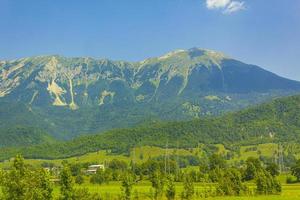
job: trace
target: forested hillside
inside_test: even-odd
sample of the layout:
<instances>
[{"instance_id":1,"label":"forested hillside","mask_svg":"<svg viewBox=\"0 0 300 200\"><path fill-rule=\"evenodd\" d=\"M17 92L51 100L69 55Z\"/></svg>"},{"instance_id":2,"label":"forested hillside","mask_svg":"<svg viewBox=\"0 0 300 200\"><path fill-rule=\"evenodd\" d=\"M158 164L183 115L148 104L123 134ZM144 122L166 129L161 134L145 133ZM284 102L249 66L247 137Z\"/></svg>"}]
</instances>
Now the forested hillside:
<instances>
[{"instance_id":1,"label":"forested hillside","mask_svg":"<svg viewBox=\"0 0 300 200\"><path fill-rule=\"evenodd\" d=\"M186 122L156 122L150 123L133 128L111 130L101 134L80 137L68 142L60 142L53 144L47 144L21 148L11 148L1 149L0 156L2 160L13 156L18 153L22 153L25 157L36 158L61 158L79 155L103 149L110 149L114 152L121 153L127 152L130 147L147 145L160 146L165 146L167 142L169 146L177 147L192 147L196 146L200 143L211 144L221 143L227 146L238 144L253 144L269 142L288 141L299 141L300 137L300 96L294 96L274 100L268 103L234 113L230 113L220 117L200 119Z\"/></svg>"},{"instance_id":2,"label":"forested hillside","mask_svg":"<svg viewBox=\"0 0 300 200\"><path fill-rule=\"evenodd\" d=\"M11 126L13 127L2 129L0 129L0 147L15 146L15 147L26 146L37 144L50 143L54 143L55 141L52 137L45 132L40 129L32 127L20 126Z\"/></svg>"}]
</instances>

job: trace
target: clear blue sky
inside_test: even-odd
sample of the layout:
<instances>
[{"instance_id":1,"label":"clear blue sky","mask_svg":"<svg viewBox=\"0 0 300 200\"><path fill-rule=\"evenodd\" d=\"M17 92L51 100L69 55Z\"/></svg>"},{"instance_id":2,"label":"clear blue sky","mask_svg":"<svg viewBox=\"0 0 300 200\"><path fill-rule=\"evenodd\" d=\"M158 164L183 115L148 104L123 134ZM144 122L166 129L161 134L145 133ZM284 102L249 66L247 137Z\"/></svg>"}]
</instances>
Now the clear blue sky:
<instances>
[{"instance_id":1,"label":"clear blue sky","mask_svg":"<svg viewBox=\"0 0 300 200\"><path fill-rule=\"evenodd\" d=\"M280 75L294 79L300 80L300 0L294 0L89 0L85 1L81 0L0 0L0 59L10 59L37 55L54 54L59 54L67 56L90 56L98 58L109 58L119 60L138 61L149 57L158 56L172 50L177 49L196 47L205 48L221 51L230 56L241 60L245 62L259 65Z\"/></svg>"}]
</instances>

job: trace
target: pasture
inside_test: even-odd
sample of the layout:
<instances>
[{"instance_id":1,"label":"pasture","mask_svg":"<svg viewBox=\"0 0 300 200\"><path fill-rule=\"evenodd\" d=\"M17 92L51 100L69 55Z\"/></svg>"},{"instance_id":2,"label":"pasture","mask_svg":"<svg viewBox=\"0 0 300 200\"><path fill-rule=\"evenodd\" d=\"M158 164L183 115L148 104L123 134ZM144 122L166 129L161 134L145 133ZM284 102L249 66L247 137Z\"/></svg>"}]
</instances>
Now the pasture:
<instances>
[{"instance_id":1,"label":"pasture","mask_svg":"<svg viewBox=\"0 0 300 200\"><path fill-rule=\"evenodd\" d=\"M36 166L41 166L42 163L52 163L56 165L60 165L64 160L70 163L105 163L110 161L114 159L121 160L129 163L133 161L140 163L144 162L150 158L158 157L159 156L163 156L167 153L169 155L175 154L178 155L195 155L201 157L203 152L201 147L196 148L184 149L168 148L167 150L163 148L152 146L145 146L141 147L137 147L131 150L129 155L119 154L114 154L109 151L101 150L97 152L93 152L82 155L77 156L68 158L51 160L43 159L26 159L25 162L31 165ZM271 157L273 156L277 149L277 145L273 143L268 143L264 144L243 146L240 147L240 153L238 154L233 151L234 157L228 161L229 163L247 159L249 157L253 157L257 158L261 155ZM219 154L224 155L230 151L225 148L223 144L216 144L215 146L217 149L216 153ZM0 168L5 168L10 166L12 159L0 163ZM300 154L295 154L298 158Z\"/></svg>"},{"instance_id":2,"label":"pasture","mask_svg":"<svg viewBox=\"0 0 300 200\"><path fill-rule=\"evenodd\" d=\"M195 183L195 193L194 200L202 199L213 200L296 200L300 199L300 184L282 184L282 188L283 190L281 195L255 196L257 195L234 197L230 196L222 197L203 197L204 191L212 189L214 186L206 184ZM109 182L111 183L100 185L96 185L88 183L85 183L79 186L79 185L75 186L78 188L84 188L88 189L91 193L98 193L106 199L112 199L110 200L118 199L121 195L121 182ZM151 193L151 183L147 181L144 181L137 184L133 187L133 193L132 195L133 199L149 200L153 199L151 195L153 191ZM176 199L180 200L180 194L182 190L183 186L181 183L176 183ZM59 192L59 188L55 186L54 192L54 196L57 196ZM249 187L253 189L253 185L250 184ZM166 200L167 199L163 196L162 200Z\"/></svg>"}]
</instances>

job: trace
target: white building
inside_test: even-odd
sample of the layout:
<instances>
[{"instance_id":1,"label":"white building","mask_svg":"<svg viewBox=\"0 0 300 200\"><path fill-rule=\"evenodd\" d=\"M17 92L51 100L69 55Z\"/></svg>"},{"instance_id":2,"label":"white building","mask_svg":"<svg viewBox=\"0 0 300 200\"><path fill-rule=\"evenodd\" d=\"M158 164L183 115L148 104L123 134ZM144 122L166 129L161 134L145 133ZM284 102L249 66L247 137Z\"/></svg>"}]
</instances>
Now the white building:
<instances>
[{"instance_id":1,"label":"white building","mask_svg":"<svg viewBox=\"0 0 300 200\"><path fill-rule=\"evenodd\" d=\"M92 165L88 166L88 168L86 172L89 174L96 174L97 170L100 169L105 170L105 166L102 164L98 165Z\"/></svg>"}]
</instances>

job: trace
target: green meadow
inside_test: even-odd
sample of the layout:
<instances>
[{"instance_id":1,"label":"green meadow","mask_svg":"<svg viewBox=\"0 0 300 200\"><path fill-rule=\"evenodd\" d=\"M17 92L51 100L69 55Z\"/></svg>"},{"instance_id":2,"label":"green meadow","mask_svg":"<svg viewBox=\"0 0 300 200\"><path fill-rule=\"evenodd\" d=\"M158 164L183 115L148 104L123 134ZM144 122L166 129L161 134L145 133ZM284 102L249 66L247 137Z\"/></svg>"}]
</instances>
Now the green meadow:
<instances>
[{"instance_id":1,"label":"green meadow","mask_svg":"<svg viewBox=\"0 0 300 200\"><path fill-rule=\"evenodd\" d=\"M88 153L80 156L61 159L48 160L46 159L26 159L25 162L34 166L39 166L44 162L60 165L62 161L67 161L71 163L105 163L115 159L124 161L128 163L132 161L139 163L143 162L151 158L162 156L166 154L170 155L174 154L179 155L196 155L201 157L202 153L201 147L197 148L181 149L168 148L167 150L163 148L152 146L144 146L135 148L130 151L130 155L118 154L114 154L109 151L101 150L97 152ZM258 158L260 156L272 157L277 150L277 144L273 143L268 143L264 144L243 146L240 147L240 153L238 154L235 153L233 158L227 161L232 162L236 161L245 160L250 157ZM216 151L217 154L224 155L230 151L225 148L223 144L217 144L213 146L215 146L217 150ZM8 167L11 163L12 159L0 163L0 167ZM255 147L255 150L251 149L251 148ZM296 158L300 156L296 154Z\"/></svg>"},{"instance_id":2,"label":"green meadow","mask_svg":"<svg viewBox=\"0 0 300 200\"><path fill-rule=\"evenodd\" d=\"M126 155L114 154L110 153L109 151L101 150L97 152L88 153L84 155L80 156L63 159L48 160L44 159L25 159L25 163L35 166L41 166L41 164L46 162L48 163L52 163L56 165L60 165L63 161L67 161L70 163L105 163L115 159L124 161L128 163L133 160L138 163L143 162L151 158L163 155L165 155L166 151L169 155L176 152L177 155L193 155L193 152L197 151L197 149L186 150L184 149L170 149L166 150L159 147L143 146L145 147L138 147L131 151L130 155ZM10 159L0 163L0 167L4 168L10 166L13 160L14 159Z\"/></svg>"},{"instance_id":3,"label":"green meadow","mask_svg":"<svg viewBox=\"0 0 300 200\"><path fill-rule=\"evenodd\" d=\"M195 195L194 200L200 199L215 200L257 200L295 200L300 199L300 184L287 184L283 183L282 186L283 192L279 195L275 195L261 196L257 195L249 196L243 196L235 197L231 196L217 197L203 197L199 196L204 193L202 192L214 187L211 185L202 184L198 183L195 183ZM85 183L79 186L79 185L75 186L78 188L84 188L88 189L91 193L98 193L102 196L108 199L118 199L121 195L121 182L111 182L108 184L98 185L87 183ZM151 183L147 181L143 181L133 186L133 197L138 193L139 199L143 200L147 200L147 199L151 200ZM176 199L180 200L180 194L183 187L181 183L176 183ZM59 187L55 187L54 192L54 196L58 196L59 192ZM253 188L252 183L248 186ZM167 200L164 196L162 200Z\"/></svg>"},{"instance_id":4,"label":"green meadow","mask_svg":"<svg viewBox=\"0 0 300 200\"><path fill-rule=\"evenodd\" d=\"M194 200L202 199L213 200L296 200L300 199L300 184L282 184L282 193L279 195L272 195L262 196L258 195L248 196L242 196L236 197L232 196L216 197L197 197L198 193L209 189L214 186L196 183L195 184L195 195ZM97 193L106 198L114 200L119 198L121 194L121 182L111 182L107 184L98 185L87 183L80 185L76 185L76 188L83 188L87 189L90 193ZM133 198L137 193L140 200L146 200L148 199L151 200L151 183L147 181L144 181L137 184L133 187ZM176 199L180 200L180 194L183 187L181 183L176 183ZM59 194L59 186L55 185L54 187L53 196L58 198ZM167 200L164 196L162 200Z\"/></svg>"}]
</instances>

